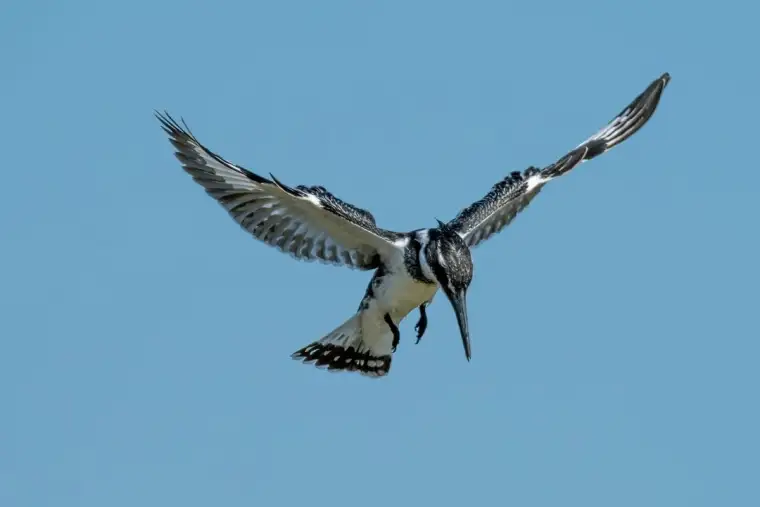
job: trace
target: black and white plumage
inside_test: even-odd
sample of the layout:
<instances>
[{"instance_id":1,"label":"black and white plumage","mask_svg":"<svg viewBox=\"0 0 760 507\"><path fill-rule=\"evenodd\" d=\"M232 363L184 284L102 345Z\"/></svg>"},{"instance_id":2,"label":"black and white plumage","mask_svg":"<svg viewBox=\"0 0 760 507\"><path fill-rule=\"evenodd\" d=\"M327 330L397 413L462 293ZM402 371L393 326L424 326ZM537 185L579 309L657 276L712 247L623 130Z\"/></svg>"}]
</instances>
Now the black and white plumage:
<instances>
[{"instance_id":1,"label":"black and white plumage","mask_svg":"<svg viewBox=\"0 0 760 507\"><path fill-rule=\"evenodd\" d=\"M268 179L224 159L203 146L184 123L180 124L167 114L155 113L176 149L176 155L186 172L226 209L239 225L258 239L301 260L315 260L375 272L356 313L330 333L294 353L296 359L335 371L356 371L364 375L377 377L387 375L400 335L397 324L418 307L422 315L416 327L420 341L427 325L426 309L440 287L451 303L456 314L467 359L471 356L466 306L466 294L474 273L470 250L507 226L535 197L548 182L568 172L583 162L598 156L633 135L651 118L670 79L666 72L656 80L604 128L554 163L542 169L531 167L522 172L513 172L493 187L483 198L464 209L449 223L438 222L437 227L401 233L379 228L371 213L341 200L320 186L288 186L272 176Z\"/></svg>"},{"instance_id":2,"label":"black and white plumage","mask_svg":"<svg viewBox=\"0 0 760 507\"><path fill-rule=\"evenodd\" d=\"M176 155L192 178L205 188L208 194L215 198L241 226L257 238L299 259L308 260L318 259L326 262L365 270L378 268L382 254L388 255L400 235L377 228L374 218L369 212L342 201L320 186L305 186L289 187L273 177L269 180L225 160L202 146L186 127L184 129L169 116L158 116L177 150Z\"/></svg>"},{"instance_id":3,"label":"black and white plumage","mask_svg":"<svg viewBox=\"0 0 760 507\"><path fill-rule=\"evenodd\" d=\"M666 73L654 81L630 104L625 108L606 126L556 162L542 169L530 167L522 172L513 172L494 186L485 197L461 211L451 224L464 238L469 247L473 247L506 227L521 211L527 207L549 181L568 172L580 164L598 156L630 137L642 127L653 114L658 104L662 93L670 80L670 75Z\"/></svg>"}]
</instances>

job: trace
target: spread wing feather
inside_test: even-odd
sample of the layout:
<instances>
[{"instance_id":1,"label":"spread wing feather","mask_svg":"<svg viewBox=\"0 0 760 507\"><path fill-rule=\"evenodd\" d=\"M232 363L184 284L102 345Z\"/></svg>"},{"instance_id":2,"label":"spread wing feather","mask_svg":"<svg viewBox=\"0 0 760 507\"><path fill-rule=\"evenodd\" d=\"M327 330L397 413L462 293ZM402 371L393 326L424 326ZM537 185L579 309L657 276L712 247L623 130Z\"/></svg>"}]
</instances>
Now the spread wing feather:
<instances>
[{"instance_id":1,"label":"spread wing feather","mask_svg":"<svg viewBox=\"0 0 760 507\"><path fill-rule=\"evenodd\" d=\"M168 114L155 113L176 149L176 156L187 173L227 210L240 226L265 243L302 260L313 260L365 270L375 269L384 257L391 255L403 235L378 228L371 213L341 200L321 186L287 186L271 175L271 180L263 177L228 161L204 147L192 134L185 124L181 126Z\"/></svg>"},{"instance_id":2,"label":"spread wing feather","mask_svg":"<svg viewBox=\"0 0 760 507\"><path fill-rule=\"evenodd\" d=\"M670 75L667 72L653 82L606 126L556 162L542 169L531 167L522 172L513 172L493 187L486 196L463 210L449 223L463 238L469 247L474 247L508 225L536 197L547 182L568 172L583 162L599 156L636 133L652 116L659 103L662 94L670 79Z\"/></svg>"}]
</instances>

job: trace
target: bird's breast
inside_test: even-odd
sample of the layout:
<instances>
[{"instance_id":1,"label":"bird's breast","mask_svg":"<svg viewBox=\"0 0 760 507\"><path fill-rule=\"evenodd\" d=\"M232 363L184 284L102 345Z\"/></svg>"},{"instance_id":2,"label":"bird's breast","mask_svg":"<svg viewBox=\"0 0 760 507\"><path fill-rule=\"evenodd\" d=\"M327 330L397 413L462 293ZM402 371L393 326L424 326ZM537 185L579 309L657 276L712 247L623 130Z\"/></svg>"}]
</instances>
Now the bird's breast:
<instances>
[{"instance_id":1,"label":"bird's breast","mask_svg":"<svg viewBox=\"0 0 760 507\"><path fill-rule=\"evenodd\" d=\"M419 282L403 271L386 277L376 291L378 309L384 313L389 313L394 321L399 322L413 310L432 298L437 290L437 285Z\"/></svg>"}]
</instances>

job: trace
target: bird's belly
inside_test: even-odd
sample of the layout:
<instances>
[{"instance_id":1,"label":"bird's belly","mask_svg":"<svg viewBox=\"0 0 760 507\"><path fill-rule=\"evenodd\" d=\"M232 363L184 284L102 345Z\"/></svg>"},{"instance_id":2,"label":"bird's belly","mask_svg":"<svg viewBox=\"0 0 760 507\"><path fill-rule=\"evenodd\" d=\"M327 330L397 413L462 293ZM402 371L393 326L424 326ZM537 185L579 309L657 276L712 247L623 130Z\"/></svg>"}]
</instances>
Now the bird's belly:
<instances>
[{"instance_id":1,"label":"bird's belly","mask_svg":"<svg viewBox=\"0 0 760 507\"><path fill-rule=\"evenodd\" d=\"M393 320L398 323L406 317L410 312L424 303L432 299L438 288L436 284L421 283L404 273L392 277L378 288L377 301L378 310L384 315L386 313L390 314Z\"/></svg>"}]
</instances>

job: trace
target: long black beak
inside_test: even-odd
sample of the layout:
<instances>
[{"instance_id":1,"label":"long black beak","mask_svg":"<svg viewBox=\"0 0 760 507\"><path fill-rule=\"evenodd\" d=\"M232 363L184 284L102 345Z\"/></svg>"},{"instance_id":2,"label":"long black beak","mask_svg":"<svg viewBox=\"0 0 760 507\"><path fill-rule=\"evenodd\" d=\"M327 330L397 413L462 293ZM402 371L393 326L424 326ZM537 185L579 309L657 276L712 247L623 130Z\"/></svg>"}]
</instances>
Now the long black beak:
<instances>
[{"instance_id":1,"label":"long black beak","mask_svg":"<svg viewBox=\"0 0 760 507\"><path fill-rule=\"evenodd\" d=\"M454 309L456 315L467 360L470 361L471 355L471 351L469 335L466 301L466 293L464 290L456 293L447 294L450 301Z\"/></svg>"}]
</instances>

